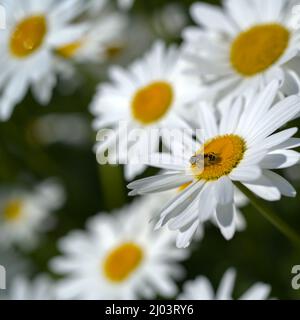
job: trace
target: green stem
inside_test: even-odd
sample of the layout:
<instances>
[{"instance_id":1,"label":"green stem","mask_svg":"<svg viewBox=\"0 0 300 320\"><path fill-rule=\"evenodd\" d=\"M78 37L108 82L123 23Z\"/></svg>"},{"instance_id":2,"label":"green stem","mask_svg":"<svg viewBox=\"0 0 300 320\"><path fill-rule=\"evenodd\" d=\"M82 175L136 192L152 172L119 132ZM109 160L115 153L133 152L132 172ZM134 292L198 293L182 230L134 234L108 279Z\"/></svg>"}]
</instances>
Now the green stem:
<instances>
[{"instance_id":1,"label":"green stem","mask_svg":"<svg viewBox=\"0 0 300 320\"><path fill-rule=\"evenodd\" d=\"M248 189L240 183L237 183L238 188L245 194L250 201L253 206L274 226L283 234L295 244L299 247L300 247L300 235L287 224L277 215L267 206L265 204L261 199L257 197Z\"/></svg>"},{"instance_id":2,"label":"green stem","mask_svg":"<svg viewBox=\"0 0 300 320\"><path fill-rule=\"evenodd\" d=\"M125 203L126 199L124 187L123 175L122 170L120 166L104 165L99 165L98 167L99 173L99 177L104 200L105 202L105 208L110 211L114 209L119 208Z\"/></svg>"}]
</instances>

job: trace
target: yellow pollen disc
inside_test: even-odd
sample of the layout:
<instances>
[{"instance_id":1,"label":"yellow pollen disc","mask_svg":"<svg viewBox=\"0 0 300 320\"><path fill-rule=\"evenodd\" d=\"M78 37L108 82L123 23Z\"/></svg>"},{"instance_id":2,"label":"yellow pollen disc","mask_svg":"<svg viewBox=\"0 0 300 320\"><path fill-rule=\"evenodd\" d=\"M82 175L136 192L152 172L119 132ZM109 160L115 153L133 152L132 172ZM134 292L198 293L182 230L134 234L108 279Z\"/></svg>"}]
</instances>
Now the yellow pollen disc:
<instances>
[{"instance_id":1,"label":"yellow pollen disc","mask_svg":"<svg viewBox=\"0 0 300 320\"><path fill-rule=\"evenodd\" d=\"M143 124L147 125L157 121L161 119L169 110L173 101L173 91L172 87L169 83L165 82L154 82L148 86L141 89L136 93L133 99L132 104L132 110L134 118Z\"/></svg>"},{"instance_id":2,"label":"yellow pollen disc","mask_svg":"<svg viewBox=\"0 0 300 320\"><path fill-rule=\"evenodd\" d=\"M22 215L23 203L21 200L10 200L5 206L3 211L3 215L4 219L10 222L14 222L18 220L19 220Z\"/></svg>"},{"instance_id":3,"label":"yellow pollen disc","mask_svg":"<svg viewBox=\"0 0 300 320\"><path fill-rule=\"evenodd\" d=\"M290 32L283 25L273 23L275 24L264 24L255 26L246 31L241 33L233 42L231 49L230 58L233 68L240 74L247 77L253 76L266 70L278 61L285 51L287 49L290 37Z\"/></svg>"},{"instance_id":4,"label":"yellow pollen disc","mask_svg":"<svg viewBox=\"0 0 300 320\"><path fill-rule=\"evenodd\" d=\"M25 19L20 22L15 28L11 36L10 41L10 50L12 54L18 58L25 58L33 53L40 48L43 43L45 36L47 32L47 22L45 17L41 15L35 15L37 16L32 16Z\"/></svg>"},{"instance_id":5,"label":"yellow pollen disc","mask_svg":"<svg viewBox=\"0 0 300 320\"><path fill-rule=\"evenodd\" d=\"M82 41L76 41L71 43L70 43L66 45L60 47L56 49L57 54L58 54L65 58L71 58L75 56L78 51L82 46Z\"/></svg>"},{"instance_id":6,"label":"yellow pollen disc","mask_svg":"<svg viewBox=\"0 0 300 320\"><path fill-rule=\"evenodd\" d=\"M116 248L111 252L109 254L106 258L104 264L104 272L106 276L110 281L115 282L122 282L128 278L138 267L142 261L144 256L142 249L137 245L133 243L126 243Z\"/></svg>"},{"instance_id":7,"label":"yellow pollen disc","mask_svg":"<svg viewBox=\"0 0 300 320\"><path fill-rule=\"evenodd\" d=\"M237 167L240 162L243 158L246 150L246 144L244 140L240 137L236 135L223 135L215 138L207 142L202 149L198 151L196 155L203 155L204 160L200 170L196 163L191 165L192 172L193 172L197 179L201 180L212 181L217 180L223 176L230 174L233 169Z\"/></svg>"}]
</instances>

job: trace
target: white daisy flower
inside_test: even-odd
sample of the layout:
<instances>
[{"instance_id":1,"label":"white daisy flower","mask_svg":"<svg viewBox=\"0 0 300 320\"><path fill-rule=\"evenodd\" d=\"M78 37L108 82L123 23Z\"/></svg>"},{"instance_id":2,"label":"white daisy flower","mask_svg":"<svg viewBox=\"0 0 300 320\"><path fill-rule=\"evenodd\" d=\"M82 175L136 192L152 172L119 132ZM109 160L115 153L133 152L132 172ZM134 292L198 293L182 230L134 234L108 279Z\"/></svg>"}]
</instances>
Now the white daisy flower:
<instances>
[{"instance_id":1,"label":"white daisy flower","mask_svg":"<svg viewBox=\"0 0 300 320\"><path fill-rule=\"evenodd\" d=\"M201 276L197 278L193 281L189 281L184 284L183 288L183 292L179 295L178 299L181 300L232 300L233 298L232 294L235 282L236 276L236 270L232 269L227 270L222 279L216 294L209 280L205 277ZM262 283L256 283L241 296L238 300L264 300L268 299L271 289L269 285Z\"/></svg>"},{"instance_id":2,"label":"white daisy flower","mask_svg":"<svg viewBox=\"0 0 300 320\"><path fill-rule=\"evenodd\" d=\"M60 47L56 48L56 52L55 69L61 80L61 89L65 92L72 92L84 82L84 78L78 71L75 64L91 64L92 70L95 70L95 64L101 64L117 57L123 52L125 46L124 33L127 27L128 19L124 15L117 13L113 13L109 10L100 11L96 17L92 18L88 16L86 24L86 31L78 38L74 41L69 42Z\"/></svg>"},{"instance_id":3,"label":"white daisy flower","mask_svg":"<svg viewBox=\"0 0 300 320\"><path fill-rule=\"evenodd\" d=\"M49 228L52 224L51 219L51 213L62 205L64 198L64 194L60 185L53 181L48 180L38 185L35 190L31 192L23 190L5 190L1 192L0 197L0 246L5 247L9 247L14 244L16 244L25 249L32 249L37 243L40 234L46 231L47 225Z\"/></svg>"},{"instance_id":4,"label":"white daisy flower","mask_svg":"<svg viewBox=\"0 0 300 320\"><path fill-rule=\"evenodd\" d=\"M291 21L292 15L292 8L296 1L291 0L265 0L261 1L253 0L224 0L224 8L202 3L196 3L191 8L191 16L200 27L188 27L183 34L186 44L186 59L189 63L188 71L201 77L205 88L203 98L231 99L245 93L245 90L250 88L255 91L263 89L275 77L285 80L284 85L281 89L281 94L295 94L299 92L300 85L299 76L299 67L295 69L286 64L298 55L300 46L300 28L295 29Z\"/></svg>"},{"instance_id":5,"label":"white daisy flower","mask_svg":"<svg viewBox=\"0 0 300 320\"><path fill-rule=\"evenodd\" d=\"M134 1L136 0L117 0L117 1L119 8L123 9L124 10L128 10L132 8L134 4Z\"/></svg>"},{"instance_id":6,"label":"white daisy flower","mask_svg":"<svg viewBox=\"0 0 300 320\"><path fill-rule=\"evenodd\" d=\"M40 275L32 281L27 278L23 276L18 276L13 279L10 286L7 291L3 299L4 300L55 300L55 286L52 280L48 276L44 275Z\"/></svg>"},{"instance_id":7,"label":"white daisy flower","mask_svg":"<svg viewBox=\"0 0 300 320\"><path fill-rule=\"evenodd\" d=\"M72 42L68 42L56 49L59 56L69 60L71 59L80 63L88 63L86 62L98 63L103 62L119 53L122 49L124 45L124 34L128 21L125 15L113 12L107 8L103 8L97 15L97 17L87 24L87 30L83 33L81 37Z\"/></svg>"},{"instance_id":8,"label":"white daisy flower","mask_svg":"<svg viewBox=\"0 0 300 320\"><path fill-rule=\"evenodd\" d=\"M199 125L205 134L205 138L200 137L200 141L190 142L189 146L196 145L194 149L188 149L181 158L166 154L154 154L149 164L169 170L166 174L144 179L131 183L128 187L134 190L131 195L159 192L178 187L185 183L191 183L188 187L165 205L161 212L161 218L157 227L167 224L171 230L180 230L182 234L178 237L177 246L186 247L200 224L213 216L226 239L231 239L235 232L235 221L236 209L234 203L234 183L241 183L258 196L266 200L273 201L279 200L283 196L293 197L297 194L294 188L283 178L272 170L290 167L296 164L300 158L299 154L291 149L300 146L300 139L292 138L297 131L297 127L274 133L300 112L300 96L291 96L273 105L279 86L278 81L274 81L258 95L250 99L238 99L227 113L217 122L213 112L208 108L199 108Z\"/></svg>"},{"instance_id":9,"label":"white daisy flower","mask_svg":"<svg viewBox=\"0 0 300 320\"><path fill-rule=\"evenodd\" d=\"M178 38L182 32L183 28L187 26L189 22L189 19L185 9L184 10L183 6L177 3L171 3L161 8L154 14L153 19L153 26L155 27L155 31L159 34L164 38L172 38L170 37Z\"/></svg>"},{"instance_id":10,"label":"white daisy flower","mask_svg":"<svg viewBox=\"0 0 300 320\"><path fill-rule=\"evenodd\" d=\"M42 104L47 104L51 98L52 90L56 83L54 67L54 49L78 38L86 27L82 25L71 25L70 23L83 9L82 0L47 0L43 1L37 0L29 0L25 1L17 0L3 0L1 1L5 8L7 19L7 25L6 29L1 31L0 36L0 65L1 69L0 84L0 90L2 90L0 102L0 119L4 120L10 117L15 105L21 101L30 87L36 99Z\"/></svg>"},{"instance_id":11,"label":"white daisy flower","mask_svg":"<svg viewBox=\"0 0 300 320\"><path fill-rule=\"evenodd\" d=\"M146 198L140 200L112 215L101 214L91 219L88 223L86 232L73 232L62 240L59 246L64 255L55 259L51 265L54 271L67 276L58 285L58 297L64 299L135 299L139 297L151 298L158 294L164 296L175 296L177 289L174 279L182 277L183 269L176 263L187 257L185 251L175 248L173 234L168 232L153 233L153 226L149 222L158 203Z\"/></svg>"},{"instance_id":12,"label":"white daisy flower","mask_svg":"<svg viewBox=\"0 0 300 320\"><path fill-rule=\"evenodd\" d=\"M151 135L151 141L150 152L159 150L160 132L153 129L178 129L188 128L187 123L181 119L189 102L194 101L198 95L198 91L192 80L181 72L181 51L173 47L167 50L162 42L156 42L151 50L142 59L135 62L126 70L119 67L112 67L109 74L112 82L100 86L92 104L91 109L96 117L94 125L95 129L101 129L105 126L111 126L116 130L104 142L97 145L97 154L100 155L109 148L116 138L119 142L118 155L118 161L125 164L125 178L130 180L145 170L146 166L135 158L139 150L144 150L145 145L149 145L147 138ZM143 129L144 134L132 142L128 138L135 129ZM165 141L166 137L162 136L163 141L168 146L170 141ZM129 155L129 163L127 163L127 155ZM114 160L109 159L112 163Z\"/></svg>"}]
</instances>

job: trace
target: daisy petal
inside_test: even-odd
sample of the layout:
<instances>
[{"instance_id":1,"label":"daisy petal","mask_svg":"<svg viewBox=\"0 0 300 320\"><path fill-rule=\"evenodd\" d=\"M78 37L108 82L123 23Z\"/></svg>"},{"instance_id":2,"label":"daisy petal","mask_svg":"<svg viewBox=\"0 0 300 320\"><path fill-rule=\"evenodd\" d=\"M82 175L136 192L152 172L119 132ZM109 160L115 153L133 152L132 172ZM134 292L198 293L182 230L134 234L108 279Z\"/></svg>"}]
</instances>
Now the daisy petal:
<instances>
[{"instance_id":1,"label":"daisy petal","mask_svg":"<svg viewBox=\"0 0 300 320\"><path fill-rule=\"evenodd\" d=\"M247 188L261 198L268 201L279 201L281 198L281 194L279 190L272 182L267 176L263 175L253 183L243 183Z\"/></svg>"},{"instance_id":2,"label":"daisy petal","mask_svg":"<svg viewBox=\"0 0 300 320\"><path fill-rule=\"evenodd\" d=\"M258 119L259 126L258 124L255 129L255 134L251 138L251 143L261 140L265 138L270 135L288 122L292 120L300 111L300 96L291 96L278 103L272 108L269 111L265 116L264 119Z\"/></svg>"},{"instance_id":3,"label":"daisy petal","mask_svg":"<svg viewBox=\"0 0 300 320\"><path fill-rule=\"evenodd\" d=\"M249 289L248 288L247 292L243 294L240 298L240 300L252 300L250 301L257 300L263 300L267 299L271 291L271 290L270 286L263 283L258 283L254 285Z\"/></svg>"},{"instance_id":4,"label":"daisy petal","mask_svg":"<svg viewBox=\"0 0 300 320\"><path fill-rule=\"evenodd\" d=\"M300 153L297 152L292 150L277 150L271 153L270 153L261 161L260 166L265 169L281 169L290 167L296 164L300 161Z\"/></svg>"},{"instance_id":5,"label":"daisy petal","mask_svg":"<svg viewBox=\"0 0 300 320\"><path fill-rule=\"evenodd\" d=\"M225 176L221 178L215 183L215 189L217 200L220 205L223 205L234 202L233 201L234 191L233 185L230 179L226 176Z\"/></svg>"},{"instance_id":6,"label":"daisy petal","mask_svg":"<svg viewBox=\"0 0 300 320\"><path fill-rule=\"evenodd\" d=\"M276 149L292 149L300 147L300 138L290 138L290 139L283 143L277 146L276 145Z\"/></svg>"},{"instance_id":7,"label":"daisy petal","mask_svg":"<svg viewBox=\"0 0 300 320\"><path fill-rule=\"evenodd\" d=\"M211 108L208 104L204 104L200 106L199 107L198 115L200 126L200 127L203 131L205 138L205 139L209 139L217 135L218 133L216 118Z\"/></svg>"},{"instance_id":8,"label":"daisy petal","mask_svg":"<svg viewBox=\"0 0 300 320\"><path fill-rule=\"evenodd\" d=\"M175 198L171 199L165 207L161 210L160 214L161 216L165 216L171 213L179 206L183 209L187 208L190 204L190 201L199 193L202 188L204 183L200 181L195 181L190 185L183 191L178 194Z\"/></svg>"},{"instance_id":9,"label":"daisy petal","mask_svg":"<svg viewBox=\"0 0 300 320\"><path fill-rule=\"evenodd\" d=\"M235 230L234 208L234 203L228 203L230 204L222 205L218 205L216 211L216 216L218 225L222 233L226 240L230 240L234 236Z\"/></svg>"},{"instance_id":10,"label":"daisy petal","mask_svg":"<svg viewBox=\"0 0 300 320\"><path fill-rule=\"evenodd\" d=\"M128 187L130 189L136 189L130 194L132 195L152 193L156 193L173 189L177 188L193 180L192 176L181 175L177 173L173 174L170 174L154 176L149 178L141 179L129 184Z\"/></svg>"},{"instance_id":11,"label":"daisy petal","mask_svg":"<svg viewBox=\"0 0 300 320\"><path fill-rule=\"evenodd\" d=\"M252 25L257 21L257 13L254 8L248 0L226 0L225 3L226 8L229 14L240 28L243 29L249 28Z\"/></svg>"},{"instance_id":12,"label":"daisy petal","mask_svg":"<svg viewBox=\"0 0 300 320\"><path fill-rule=\"evenodd\" d=\"M285 130L275 134L265 139L263 144L265 149L271 149L274 147L283 143L297 133L298 129L299 128L292 128Z\"/></svg>"},{"instance_id":13,"label":"daisy petal","mask_svg":"<svg viewBox=\"0 0 300 320\"><path fill-rule=\"evenodd\" d=\"M218 7L207 4L201 3L197 3L191 6L191 15L195 22L207 28L223 32L227 32L231 34L235 34L235 30L234 26L228 18L224 14L222 10Z\"/></svg>"},{"instance_id":14,"label":"daisy petal","mask_svg":"<svg viewBox=\"0 0 300 320\"><path fill-rule=\"evenodd\" d=\"M191 227L186 231L182 233L179 233L177 237L176 244L177 248L187 248L189 245L193 236L197 230L199 223L198 221L195 221Z\"/></svg>"},{"instance_id":15,"label":"daisy petal","mask_svg":"<svg viewBox=\"0 0 300 320\"><path fill-rule=\"evenodd\" d=\"M264 174L267 178L268 177L274 186L277 187L281 194L288 197L296 197L297 193L297 192L291 184L285 179L276 173L265 169Z\"/></svg>"},{"instance_id":16,"label":"daisy petal","mask_svg":"<svg viewBox=\"0 0 300 320\"><path fill-rule=\"evenodd\" d=\"M261 174L261 169L257 166L241 166L243 167L238 167L233 170L230 174L229 177L234 181L252 181L257 179Z\"/></svg>"},{"instance_id":17,"label":"daisy petal","mask_svg":"<svg viewBox=\"0 0 300 320\"><path fill-rule=\"evenodd\" d=\"M222 279L217 292L216 295L216 300L230 300L232 296L234 285L235 280L236 276L236 272L235 269L231 268L232 269L227 270Z\"/></svg>"},{"instance_id":18,"label":"daisy petal","mask_svg":"<svg viewBox=\"0 0 300 320\"><path fill-rule=\"evenodd\" d=\"M215 210L216 205L216 201L214 199L214 189L212 184L207 183L203 189L200 193L191 203L189 207L176 217L167 225L170 230L175 230L184 228L187 225L194 222L195 218L202 222L207 221Z\"/></svg>"}]
</instances>

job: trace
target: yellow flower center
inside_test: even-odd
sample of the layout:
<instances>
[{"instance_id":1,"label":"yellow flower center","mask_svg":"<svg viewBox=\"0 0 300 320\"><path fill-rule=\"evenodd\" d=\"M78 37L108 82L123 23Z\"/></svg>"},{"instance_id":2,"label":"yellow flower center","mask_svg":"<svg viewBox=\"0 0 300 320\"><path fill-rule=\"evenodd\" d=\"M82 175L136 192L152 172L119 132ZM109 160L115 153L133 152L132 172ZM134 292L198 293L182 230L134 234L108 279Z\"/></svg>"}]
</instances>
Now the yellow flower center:
<instances>
[{"instance_id":1,"label":"yellow flower center","mask_svg":"<svg viewBox=\"0 0 300 320\"><path fill-rule=\"evenodd\" d=\"M133 243L125 243L111 251L105 260L104 265L104 272L106 276L110 281L119 283L127 279L138 267L141 263L143 259L144 255L143 250L137 245Z\"/></svg>"},{"instance_id":2,"label":"yellow flower center","mask_svg":"<svg viewBox=\"0 0 300 320\"><path fill-rule=\"evenodd\" d=\"M171 106L174 96L172 87L169 83L165 82L155 82L139 90L135 95L132 102L132 112L135 119L145 125L150 124L159 120L168 112Z\"/></svg>"},{"instance_id":3,"label":"yellow flower center","mask_svg":"<svg viewBox=\"0 0 300 320\"><path fill-rule=\"evenodd\" d=\"M3 216L6 221L10 222L14 222L20 219L22 215L23 206L23 202L20 200L10 200L5 206L3 212Z\"/></svg>"},{"instance_id":4,"label":"yellow flower center","mask_svg":"<svg viewBox=\"0 0 300 320\"><path fill-rule=\"evenodd\" d=\"M10 41L10 50L13 55L18 58L25 58L33 53L40 48L43 43L45 36L47 32L47 22L45 17L41 15L37 15L26 18L19 23L15 28L11 36Z\"/></svg>"},{"instance_id":5,"label":"yellow flower center","mask_svg":"<svg viewBox=\"0 0 300 320\"><path fill-rule=\"evenodd\" d=\"M67 59L74 57L78 51L82 46L83 42L79 40L74 42L73 42L66 45L60 47L56 49L57 54L58 54L65 58L69 58Z\"/></svg>"},{"instance_id":6,"label":"yellow flower center","mask_svg":"<svg viewBox=\"0 0 300 320\"><path fill-rule=\"evenodd\" d=\"M246 31L241 33L233 42L230 55L231 63L234 69L240 74L246 77L253 76L266 70L278 61L285 51L287 49L290 37L290 33L283 25L275 24L264 24L255 26Z\"/></svg>"},{"instance_id":7,"label":"yellow flower center","mask_svg":"<svg viewBox=\"0 0 300 320\"><path fill-rule=\"evenodd\" d=\"M244 140L240 137L236 135L223 135L215 138L207 142L191 159L191 168L193 173L197 179L202 180L210 181L217 180L221 177L230 174L233 169L237 167L240 162L243 158L246 150L246 144Z\"/></svg>"}]
</instances>

